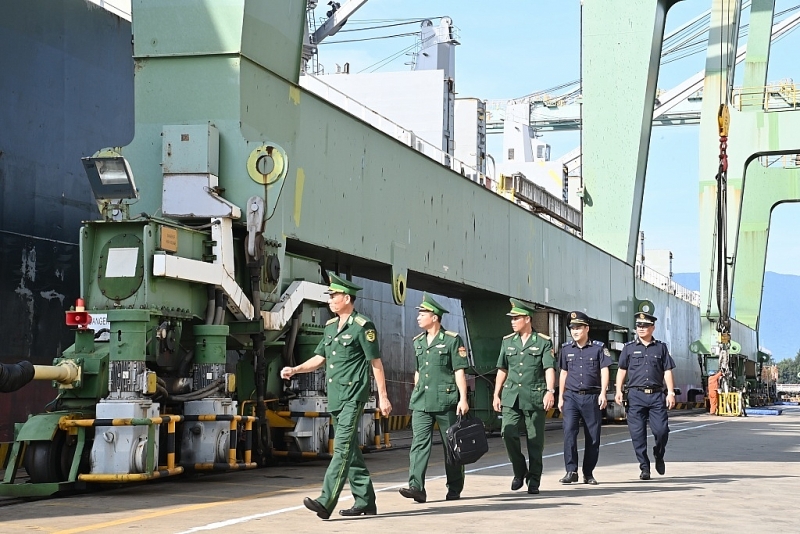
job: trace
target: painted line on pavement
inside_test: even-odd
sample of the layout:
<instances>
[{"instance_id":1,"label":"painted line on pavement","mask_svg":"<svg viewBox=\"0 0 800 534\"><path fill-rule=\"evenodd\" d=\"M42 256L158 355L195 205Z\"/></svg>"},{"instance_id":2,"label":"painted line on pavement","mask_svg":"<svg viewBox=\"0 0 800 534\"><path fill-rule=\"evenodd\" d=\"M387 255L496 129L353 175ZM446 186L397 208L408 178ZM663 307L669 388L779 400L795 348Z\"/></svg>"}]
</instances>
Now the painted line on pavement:
<instances>
[{"instance_id":1,"label":"painted line on pavement","mask_svg":"<svg viewBox=\"0 0 800 534\"><path fill-rule=\"evenodd\" d=\"M214 530L248 522L253 520L294 511L306 509L301 505L241 517L191 528L175 534L191 534L198 532ZM716 422L708 423L692 427L688 427L670 431L671 434L713 426L729 422L728 420ZM507 462L499 464L472 469L464 471L467 474L510 466L511 462ZM376 493L400 488L408 485L404 483L382 488L375 490ZM631 437L627 439L603 444L601 443L600 448L631 442ZM543 459L563 456L563 451L547 455L543 455ZM429 477L425 480L432 480L443 479L447 475L441 475L433 477ZM340 502L349 500L353 498L352 496L347 496L339 499ZM579 451L584 451L583 447Z\"/></svg>"}]
</instances>

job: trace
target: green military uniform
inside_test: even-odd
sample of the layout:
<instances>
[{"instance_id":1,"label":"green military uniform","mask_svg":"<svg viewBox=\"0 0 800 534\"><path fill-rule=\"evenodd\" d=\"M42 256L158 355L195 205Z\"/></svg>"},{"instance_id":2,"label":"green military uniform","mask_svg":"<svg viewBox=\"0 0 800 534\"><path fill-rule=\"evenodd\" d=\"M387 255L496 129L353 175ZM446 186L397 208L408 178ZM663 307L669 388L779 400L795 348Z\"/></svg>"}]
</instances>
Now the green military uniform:
<instances>
[{"instance_id":1,"label":"green military uniform","mask_svg":"<svg viewBox=\"0 0 800 534\"><path fill-rule=\"evenodd\" d=\"M502 437L513 468L514 478L525 479L529 489L538 489L543 468L542 455L544 444L545 415L543 398L547 390L545 370L555 368L552 342L548 336L533 332L524 344L517 332L504 337L496 368L507 370L508 375L502 389ZM521 424L525 425L527 431L528 467L521 449L519 430ZM523 315L513 310L531 310L520 307L518 301L511 301L516 304L510 315Z\"/></svg>"},{"instance_id":2,"label":"green military uniform","mask_svg":"<svg viewBox=\"0 0 800 534\"><path fill-rule=\"evenodd\" d=\"M379 349L375 327L371 319L354 311L340 330L337 317L329 320L324 328L323 337L313 353L324 357L327 383L328 410L333 415L334 431L334 452L325 475L321 496L316 500L330 512L335 508L345 483L349 480L356 506L362 508L376 508L374 488L359 446L357 429L366 403L370 395L370 360L380 358ZM352 294L361 288L331 275L331 290Z\"/></svg>"},{"instance_id":3,"label":"green military uniform","mask_svg":"<svg viewBox=\"0 0 800 534\"><path fill-rule=\"evenodd\" d=\"M455 332L440 330L428 344L426 331L413 338L413 344L417 367L418 379L410 398L410 407L412 411L412 430L413 434L410 454L409 487L425 492L425 478L432 447L434 423L438 424L444 450L446 442L446 430L456 422L456 406L459 400L459 393L455 380L455 371L469 367L466 348L460 336ZM464 484L464 467L449 464L445 462L448 495L455 496L460 495ZM426 294L423 303L419 308L440 316L447 311Z\"/></svg>"}]
</instances>

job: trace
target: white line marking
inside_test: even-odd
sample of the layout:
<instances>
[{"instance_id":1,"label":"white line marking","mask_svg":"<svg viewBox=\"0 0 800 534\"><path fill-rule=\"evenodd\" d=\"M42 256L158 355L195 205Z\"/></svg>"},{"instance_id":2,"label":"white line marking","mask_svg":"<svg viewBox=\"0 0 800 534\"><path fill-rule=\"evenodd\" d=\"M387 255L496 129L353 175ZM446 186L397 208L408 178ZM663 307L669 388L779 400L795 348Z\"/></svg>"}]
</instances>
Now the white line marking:
<instances>
[{"instance_id":1,"label":"white line marking","mask_svg":"<svg viewBox=\"0 0 800 534\"><path fill-rule=\"evenodd\" d=\"M214 530L239 524L266 517L294 511L304 509L304 506L294 506L257 514L250 515L191 528L175 534L191 534L197 532ZM713 426L729 422L729 419L724 421L714 422L670 431L671 434ZM510 462L492 465L466 470L465 473L472 473L504 467L511 466ZM404 487L407 484L403 483L374 490L376 493ZM623 440L601 444L600 447L604 447L631 442L630 438ZM563 456L563 451L543 456L543 459ZM426 477L426 481L435 480L445 478L446 475L431 477ZM346 501L353 498L352 496L340 497L339 501ZM584 451L583 447L579 451Z\"/></svg>"}]
</instances>

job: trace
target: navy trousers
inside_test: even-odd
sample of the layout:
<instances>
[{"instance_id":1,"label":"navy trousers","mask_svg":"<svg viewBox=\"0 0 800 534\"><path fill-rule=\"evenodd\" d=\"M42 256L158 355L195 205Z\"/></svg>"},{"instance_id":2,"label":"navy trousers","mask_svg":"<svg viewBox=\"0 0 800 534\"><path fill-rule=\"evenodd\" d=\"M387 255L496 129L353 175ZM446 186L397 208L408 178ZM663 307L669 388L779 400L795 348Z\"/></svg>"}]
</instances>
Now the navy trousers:
<instances>
[{"instance_id":1,"label":"navy trousers","mask_svg":"<svg viewBox=\"0 0 800 534\"><path fill-rule=\"evenodd\" d=\"M601 411L598 405L598 394L581 394L566 390L564 394L564 401L562 414L564 437L564 456L566 471L571 472L577 472L578 460L577 438L580 419L584 420L584 430L585 446L582 472L585 477L592 476L598 461L600 444L601 428Z\"/></svg>"},{"instance_id":2,"label":"navy trousers","mask_svg":"<svg viewBox=\"0 0 800 534\"><path fill-rule=\"evenodd\" d=\"M656 459L664 457L669 433L667 408L665 402L665 394L661 391L649 394L633 389L628 389L627 423L636 455L642 471L650 472L650 461L647 451L647 427L648 421L655 440L653 452Z\"/></svg>"}]
</instances>

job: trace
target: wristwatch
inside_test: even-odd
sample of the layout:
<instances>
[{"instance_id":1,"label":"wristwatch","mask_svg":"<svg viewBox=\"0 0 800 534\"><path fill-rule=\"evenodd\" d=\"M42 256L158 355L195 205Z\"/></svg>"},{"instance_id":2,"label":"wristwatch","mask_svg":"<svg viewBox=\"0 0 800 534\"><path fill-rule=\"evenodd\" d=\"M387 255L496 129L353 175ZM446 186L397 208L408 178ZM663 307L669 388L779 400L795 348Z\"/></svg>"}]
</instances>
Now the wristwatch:
<instances>
[{"instance_id":1,"label":"wristwatch","mask_svg":"<svg viewBox=\"0 0 800 534\"><path fill-rule=\"evenodd\" d=\"M555 389L547 389L546 391L549 393L553 394L555 393Z\"/></svg>"},{"instance_id":2,"label":"wristwatch","mask_svg":"<svg viewBox=\"0 0 800 534\"><path fill-rule=\"evenodd\" d=\"M675 396L675 392L673 391L668 391L667 395L669 396L672 395L670 396Z\"/></svg>"}]
</instances>

